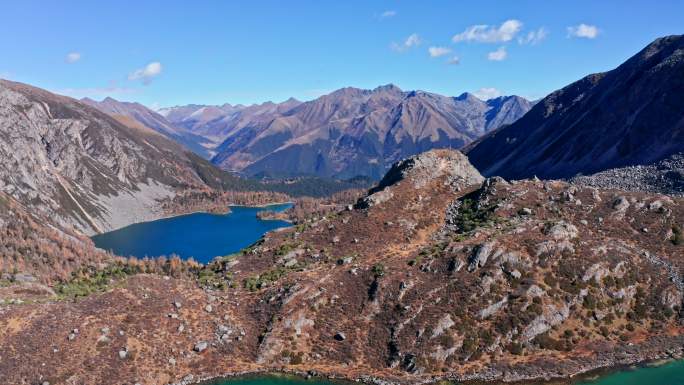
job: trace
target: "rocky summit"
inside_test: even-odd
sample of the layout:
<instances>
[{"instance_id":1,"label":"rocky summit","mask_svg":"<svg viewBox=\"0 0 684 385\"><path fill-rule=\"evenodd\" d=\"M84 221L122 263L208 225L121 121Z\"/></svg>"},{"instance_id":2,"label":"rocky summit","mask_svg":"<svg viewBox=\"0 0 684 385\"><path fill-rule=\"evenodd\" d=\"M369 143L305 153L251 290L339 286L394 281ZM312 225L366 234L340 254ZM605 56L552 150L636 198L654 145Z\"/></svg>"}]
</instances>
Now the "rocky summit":
<instances>
[{"instance_id":1,"label":"rocky summit","mask_svg":"<svg viewBox=\"0 0 684 385\"><path fill-rule=\"evenodd\" d=\"M127 383L166 384L240 373L268 371L308 372L341 378L416 384L441 379L460 380L514 381L565 378L593 369L682 355L682 225L683 199L654 193L609 191L559 181L483 179L461 153L440 149L395 164L378 188L371 190L357 205L266 235L263 240L239 253L200 267L172 261L155 264L122 261L93 265L55 288L59 296L46 292L21 290L28 282L1 289L17 300L30 302L2 307L0 314L0 344L4 346L0 370L7 383ZM95 285L91 293L74 302L65 299Z\"/></svg>"},{"instance_id":2,"label":"rocky summit","mask_svg":"<svg viewBox=\"0 0 684 385\"><path fill-rule=\"evenodd\" d=\"M684 151L684 99L680 96L684 91L684 35L674 35L657 39L614 70L590 75L549 95L536 104L524 117L512 124L490 133L468 149L467 153L473 164L487 176L497 175L507 178L571 178L579 174L587 175L610 169L652 164Z\"/></svg>"}]
</instances>

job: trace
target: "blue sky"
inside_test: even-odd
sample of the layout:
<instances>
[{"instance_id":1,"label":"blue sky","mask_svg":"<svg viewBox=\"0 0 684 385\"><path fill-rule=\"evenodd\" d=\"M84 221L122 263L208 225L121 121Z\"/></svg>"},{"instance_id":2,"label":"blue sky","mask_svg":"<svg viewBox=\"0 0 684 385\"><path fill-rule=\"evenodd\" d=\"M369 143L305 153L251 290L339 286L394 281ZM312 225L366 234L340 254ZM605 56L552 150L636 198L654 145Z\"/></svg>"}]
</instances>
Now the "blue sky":
<instances>
[{"instance_id":1,"label":"blue sky","mask_svg":"<svg viewBox=\"0 0 684 385\"><path fill-rule=\"evenodd\" d=\"M482 95L515 94L536 99L589 73L612 69L659 36L684 33L684 1L548 1L313 1L3 1L0 28L0 76L76 97L88 96L98 99L109 96L122 100L137 101L153 107L193 103L217 104L280 101L292 96L305 101L344 86L371 88L391 82L406 90L419 89L453 96L468 91Z\"/></svg>"}]
</instances>

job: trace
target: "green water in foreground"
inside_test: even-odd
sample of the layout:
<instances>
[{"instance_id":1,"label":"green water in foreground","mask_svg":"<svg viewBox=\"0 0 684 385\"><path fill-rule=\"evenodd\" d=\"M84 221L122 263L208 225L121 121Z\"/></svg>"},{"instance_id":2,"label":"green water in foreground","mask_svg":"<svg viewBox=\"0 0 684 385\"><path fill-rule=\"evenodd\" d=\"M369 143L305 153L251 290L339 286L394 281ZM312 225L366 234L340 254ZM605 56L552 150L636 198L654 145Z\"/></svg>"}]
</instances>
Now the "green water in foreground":
<instances>
[{"instance_id":1,"label":"green water in foreground","mask_svg":"<svg viewBox=\"0 0 684 385\"><path fill-rule=\"evenodd\" d=\"M602 376L595 380L580 382L581 385L684 385L684 361L675 361L660 366L644 367L639 367Z\"/></svg>"},{"instance_id":2,"label":"green water in foreground","mask_svg":"<svg viewBox=\"0 0 684 385\"><path fill-rule=\"evenodd\" d=\"M595 379L589 380L585 380L573 383L576 385L684 385L684 361L676 361L658 366L637 367L609 374L602 375ZM337 385L344 384L344 382L335 382L323 379L315 378L308 380L300 377L285 375L270 375L256 376L239 377L221 380L217 380L210 382L204 385Z\"/></svg>"}]
</instances>

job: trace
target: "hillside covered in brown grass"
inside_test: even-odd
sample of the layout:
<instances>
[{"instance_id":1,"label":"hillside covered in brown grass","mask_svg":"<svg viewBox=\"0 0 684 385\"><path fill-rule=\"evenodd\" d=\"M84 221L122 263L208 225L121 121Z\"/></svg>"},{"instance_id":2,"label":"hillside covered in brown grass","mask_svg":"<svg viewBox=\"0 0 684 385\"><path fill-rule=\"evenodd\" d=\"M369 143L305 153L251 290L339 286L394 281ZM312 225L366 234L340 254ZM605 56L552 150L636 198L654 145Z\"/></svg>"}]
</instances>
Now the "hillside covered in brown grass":
<instances>
[{"instance_id":1,"label":"hillside covered in brown grass","mask_svg":"<svg viewBox=\"0 0 684 385\"><path fill-rule=\"evenodd\" d=\"M683 201L663 195L581 187L559 181L484 179L459 152L439 149L396 163L377 187L354 205L267 235L261 242L235 255L218 259L204 267L172 260L156 265L133 262L93 263L43 293L21 294L22 282L6 282L4 287L23 302L0 306L0 343L4 348L0 371L9 383L121 383L162 384L244 372L267 371L298 371L356 379L419 383L439 379L512 381L573 376L593 369L681 355L684 342L681 327Z\"/></svg>"}]
</instances>

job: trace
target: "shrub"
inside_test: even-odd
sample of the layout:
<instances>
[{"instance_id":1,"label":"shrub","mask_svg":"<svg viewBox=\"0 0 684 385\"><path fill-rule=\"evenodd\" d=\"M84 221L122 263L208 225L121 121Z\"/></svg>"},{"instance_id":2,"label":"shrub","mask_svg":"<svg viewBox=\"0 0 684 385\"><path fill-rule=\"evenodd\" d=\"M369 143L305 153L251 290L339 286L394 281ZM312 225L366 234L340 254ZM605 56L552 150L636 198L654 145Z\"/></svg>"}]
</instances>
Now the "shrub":
<instances>
[{"instance_id":1,"label":"shrub","mask_svg":"<svg viewBox=\"0 0 684 385\"><path fill-rule=\"evenodd\" d=\"M564 350L565 345L561 342L549 336L547 332L542 334L538 335L533 339L533 342L543 349L550 350Z\"/></svg>"},{"instance_id":2,"label":"shrub","mask_svg":"<svg viewBox=\"0 0 684 385\"><path fill-rule=\"evenodd\" d=\"M255 291L267 286L285 276L289 271L289 269L284 267L277 267L263 273L263 274L246 278L243 282L243 286L250 291Z\"/></svg>"},{"instance_id":3,"label":"shrub","mask_svg":"<svg viewBox=\"0 0 684 385\"><path fill-rule=\"evenodd\" d=\"M84 297L97 292L103 292L115 281L125 277L143 272L139 266L121 262L117 262L107 266L103 269L98 270L91 266L83 268L73 273L71 279L58 283L55 288L58 295L64 298L69 298L74 299L80 297Z\"/></svg>"},{"instance_id":4,"label":"shrub","mask_svg":"<svg viewBox=\"0 0 684 385\"><path fill-rule=\"evenodd\" d=\"M684 244L684 235L682 229L677 225L673 225L672 229L673 235L671 239L671 241L674 245L678 246Z\"/></svg>"},{"instance_id":5,"label":"shrub","mask_svg":"<svg viewBox=\"0 0 684 385\"><path fill-rule=\"evenodd\" d=\"M496 220L494 213L496 206L495 204L491 204L485 207L479 207L476 201L472 199L466 198L461 201L461 205L458 209L457 214L453 219L453 222L457 229L457 233L466 233L481 227L489 225Z\"/></svg>"},{"instance_id":6,"label":"shrub","mask_svg":"<svg viewBox=\"0 0 684 385\"><path fill-rule=\"evenodd\" d=\"M522 355L523 351L523 347L522 344L513 342L515 343L513 343L509 344L507 348L510 353L514 355Z\"/></svg>"},{"instance_id":7,"label":"shrub","mask_svg":"<svg viewBox=\"0 0 684 385\"><path fill-rule=\"evenodd\" d=\"M371 271L372 271L373 276L376 278L382 277L385 273L385 268L383 264L379 263L373 266Z\"/></svg>"}]
</instances>

